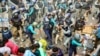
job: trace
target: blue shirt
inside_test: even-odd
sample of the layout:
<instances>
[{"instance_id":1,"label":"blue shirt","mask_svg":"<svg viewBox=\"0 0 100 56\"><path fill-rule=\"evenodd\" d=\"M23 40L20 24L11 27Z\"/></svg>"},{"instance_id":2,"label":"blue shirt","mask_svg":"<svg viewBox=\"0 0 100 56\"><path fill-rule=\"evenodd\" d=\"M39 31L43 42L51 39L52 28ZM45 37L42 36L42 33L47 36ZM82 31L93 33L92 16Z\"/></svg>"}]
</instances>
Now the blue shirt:
<instances>
[{"instance_id":1,"label":"blue shirt","mask_svg":"<svg viewBox=\"0 0 100 56\"><path fill-rule=\"evenodd\" d=\"M30 50L26 50L23 56L37 56L33 54Z\"/></svg>"},{"instance_id":2,"label":"blue shirt","mask_svg":"<svg viewBox=\"0 0 100 56\"><path fill-rule=\"evenodd\" d=\"M29 25L27 29L31 32L31 33L36 34L34 27L31 25Z\"/></svg>"}]
</instances>

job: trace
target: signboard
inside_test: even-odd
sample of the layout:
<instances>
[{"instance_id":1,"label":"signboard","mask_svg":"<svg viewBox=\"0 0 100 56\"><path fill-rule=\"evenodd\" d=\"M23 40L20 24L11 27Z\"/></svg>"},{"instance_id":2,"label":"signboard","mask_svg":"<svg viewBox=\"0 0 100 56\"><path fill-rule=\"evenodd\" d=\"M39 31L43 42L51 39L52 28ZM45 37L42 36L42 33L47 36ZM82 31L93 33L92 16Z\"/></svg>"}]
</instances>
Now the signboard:
<instances>
[{"instance_id":1,"label":"signboard","mask_svg":"<svg viewBox=\"0 0 100 56\"><path fill-rule=\"evenodd\" d=\"M6 18L0 18L0 27L9 27L9 20Z\"/></svg>"}]
</instances>

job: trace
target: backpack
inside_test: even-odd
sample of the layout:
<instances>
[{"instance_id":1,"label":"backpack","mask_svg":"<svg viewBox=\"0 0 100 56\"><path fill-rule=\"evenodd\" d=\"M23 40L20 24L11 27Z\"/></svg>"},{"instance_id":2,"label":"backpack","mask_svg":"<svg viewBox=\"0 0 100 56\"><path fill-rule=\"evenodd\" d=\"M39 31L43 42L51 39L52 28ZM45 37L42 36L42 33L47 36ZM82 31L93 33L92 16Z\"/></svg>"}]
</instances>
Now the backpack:
<instances>
[{"instance_id":1,"label":"backpack","mask_svg":"<svg viewBox=\"0 0 100 56\"><path fill-rule=\"evenodd\" d=\"M10 39L12 36L12 34L8 29L5 33L3 30L2 35L3 39Z\"/></svg>"}]
</instances>

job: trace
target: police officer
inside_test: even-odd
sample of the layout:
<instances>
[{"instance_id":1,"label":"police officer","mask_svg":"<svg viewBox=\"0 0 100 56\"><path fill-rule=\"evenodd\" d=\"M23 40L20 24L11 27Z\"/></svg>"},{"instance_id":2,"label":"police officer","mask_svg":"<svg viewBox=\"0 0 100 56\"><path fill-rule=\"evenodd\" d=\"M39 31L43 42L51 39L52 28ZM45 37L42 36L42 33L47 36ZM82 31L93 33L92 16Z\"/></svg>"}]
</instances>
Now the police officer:
<instances>
[{"instance_id":1,"label":"police officer","mask_svg":"<svg viewBox=\"0 0 100 56\"><path fill-rule=\"evenodd\" d=\"M44 18L43 25L43 29L46 35L47 35L47 39L50 43L51 45L52 43L52 34L53 28L56 24L55 20L52 18L51 14L49 14Z\"/></svg>"}]
</instances>

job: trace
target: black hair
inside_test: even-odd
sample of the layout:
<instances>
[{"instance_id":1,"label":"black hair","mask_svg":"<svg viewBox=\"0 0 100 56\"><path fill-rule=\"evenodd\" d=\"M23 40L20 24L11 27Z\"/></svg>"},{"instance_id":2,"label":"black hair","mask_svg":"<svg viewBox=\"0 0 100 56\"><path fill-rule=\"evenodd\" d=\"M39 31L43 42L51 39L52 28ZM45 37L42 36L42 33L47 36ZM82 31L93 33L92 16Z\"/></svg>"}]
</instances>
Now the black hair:
<instances>
[{"instance_id":1,"label":"black hair","mask_svg":"<svg viewBox=\"0 0 100 56\"><path fill-rule=\"evenodd\" d=\"M49 16L53 16L50 14L46 15Z\"/></svg>"},{"instance_id":2,"label":"black hair","mask_svg":"<svg viewBox=\"0 0 100 56\"><path fill-rule=\"evenodd\" d=\"M18 18L19 13L17 12L15 13L14 13L12 17L14 18Z\"/></svg>"},{"instance_id":3,"label":"black hair","mask_svg":"<svg viewBox=\"0 0 100 56\"><path fill-rule=\"evenodd\" d=\"M35 44L34 44L30 46L30 49L33 50L37 48Z\"/></svg>"},{"instance_id":4,"label":"black hair","mask_svg":"<svg viewBox=\"0 0 100 56\"><path fill-rule=\"evenodd\" d=\"M39 48L40 47L39 43L37 43L35 44L36 48Z\"/></svg>"},{"instance_id":5,"label":"black hair","mask_svg":"<svg viewBox=\"0 0 100 56\"><path fill-rule=\"evenodd\" d=\"M3 40L4 45L5 44L7 43L9 39L5 38Z\"/></svg>"},{"instance_id":6,"label":"black hair","mask_svg":"<svg viewBox=\"0 0 100 56\"><path fill-rule=\"evenodd\" d=\"M8 30L8 27L3 27L2 31L3 30Z\"/></svg>"},{"instance_id":7,"label":"black hair","mask_svg":"<svg viewBox=\"0 0 100 56\"><path fill-rule=\"evenodd\" d=\"M57 47L53 47L52 50L54 52L58 52L59 48Z\"/></svg>"},{"instance_id":8,"label":"black hair","mask_svg":"<svg viewBox=\"0 0 100 56\"><path fill-rule=\"evenodd\" d=\"M4 44L3 40L0 39L0 47L4 47L5 46L5 42Z\"/></svg>"},{"instance_id":9,"label":"black hair","mask_svg":"<svg viewBox=\"0 0 100 56\"><path fill-rule=\"evenodd\" d=\"M0 56L4 56L1 52L0 55Z\"/></svg>"},{"instance_id":10,"label":"black hair","mask_svg":"<svg viewBox=\"0 0 100 56\"><path fill-rule=\"evenodd\" d=\"M21 47L18 49L18 52L23 53L25 52L25 48Z\"/></svg>"},{"instance_id":11,"label":"black hair","mask_svg":"<svg viewBox=\"0 0 100 56\"><path fill-rule=\"evenodd\" d=\"M58 56L54 53L49 56Z\"/></svg>"}]
</instances>

